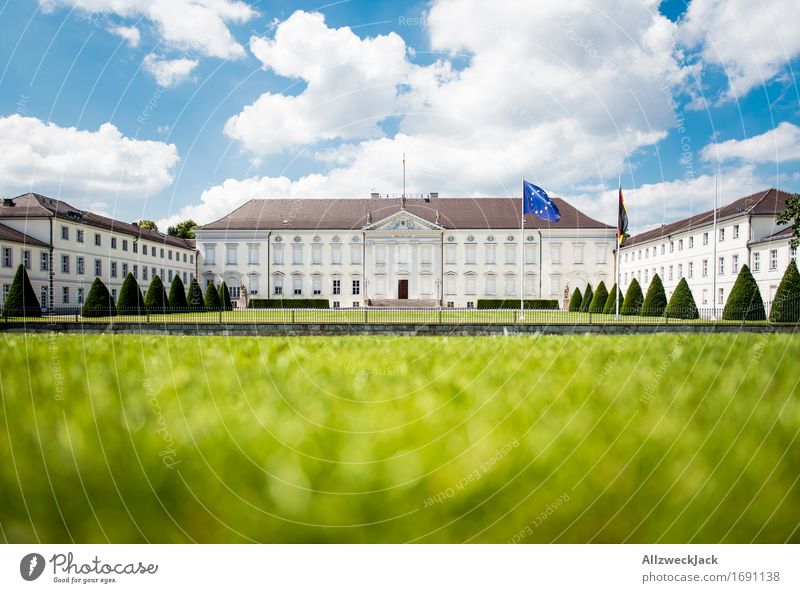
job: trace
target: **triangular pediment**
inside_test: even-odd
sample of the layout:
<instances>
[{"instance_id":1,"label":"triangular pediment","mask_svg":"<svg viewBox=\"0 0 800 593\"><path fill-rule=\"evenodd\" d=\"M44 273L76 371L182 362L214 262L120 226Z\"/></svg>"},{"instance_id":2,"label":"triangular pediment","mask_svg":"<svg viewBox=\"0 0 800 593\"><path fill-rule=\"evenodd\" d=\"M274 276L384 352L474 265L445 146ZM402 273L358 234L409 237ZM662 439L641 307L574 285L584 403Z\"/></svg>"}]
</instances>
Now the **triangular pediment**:
<instances>
[{"instance_id":1,"label":"triangular pediment","mask_svg":"<svg viewBox=\"0 0 800 593\"><path fill-rule=\"evenodd\" d=\"M444 230L443 227L422 218L405 210L401 210L379 221L366 225L363 230L396 231L439 231Z\"/></svg>"}]
</instances>

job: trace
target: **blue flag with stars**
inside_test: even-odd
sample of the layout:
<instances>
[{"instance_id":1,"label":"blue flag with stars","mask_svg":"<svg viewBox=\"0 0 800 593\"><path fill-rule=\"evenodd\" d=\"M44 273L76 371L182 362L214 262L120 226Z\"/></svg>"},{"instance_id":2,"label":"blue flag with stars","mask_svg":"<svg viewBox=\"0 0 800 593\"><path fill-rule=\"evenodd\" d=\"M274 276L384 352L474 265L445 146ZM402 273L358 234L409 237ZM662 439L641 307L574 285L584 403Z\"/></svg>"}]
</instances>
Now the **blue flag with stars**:
<instances>
[{"instance_id":1,"label":"blue flag with stars","mask_svg":"<svg viewBox=\"0 0 800 593\"><path fill-rule=\"evenodd\" d=\"M560 213L555 204L543 189L529 182L523 180L523 210L524 214L534 214L541 219L550 222L558 222L560 219Z\"/></svg>"}]
</instances>

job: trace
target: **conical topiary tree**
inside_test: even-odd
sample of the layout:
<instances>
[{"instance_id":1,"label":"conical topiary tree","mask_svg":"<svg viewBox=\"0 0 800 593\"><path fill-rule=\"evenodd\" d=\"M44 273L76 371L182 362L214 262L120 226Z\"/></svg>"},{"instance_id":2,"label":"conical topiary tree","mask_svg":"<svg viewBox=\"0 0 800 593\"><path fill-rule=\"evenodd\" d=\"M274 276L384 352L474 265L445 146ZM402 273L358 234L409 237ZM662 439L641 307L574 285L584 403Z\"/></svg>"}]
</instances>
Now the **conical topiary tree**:
<instances>
[{"instance_id":1,"label":"conical topiary tree","mask_svg":"<svg viewBox=\"0 0 800 593\"><path fill-rule=\"evenodd\" d=\"M603 313L606 301L608 297L608 292L603 281L601 281L598 286L597 289L594 293L592 302L589 308L589 312L599 314Z\"/></svg>"},{"instance_id":2,"label":"conical topiary tree","mask_svg":"<svg viewBox=\"0 0 800 593\"><path fill-rule=\"evenodd\" d=\"M217 287L212 283L208 284L205 295L204 301L206 310L211 311L217 311L221 309L222 304L219 297L219 293Z\"/></svg>"},{"instance_id":3,"label":"conical topiary tree","mask_svg":"<svg viewBox=\"0 0 800 593\"><path fill-rule=\"evenodd\" d=\"M147 310L152 313L165 313L169 312L169 302L165 288L161 279L157 274L152 278L144 299L144 303Z\"/></svg>"},{"instance_id":4,"label":"conical topiary tree","mask_svg":"<svg viewBox=\"0 0 800 593\"><path fill-rule=\"evenodd\" d=\"M641 288L636 278L633 278L631 283L628 288L622 305L619 312L624 315L640 315L643 301L643 296Z\"/></svg>"},{"instance_id":5,"label":"conical topiary tree","mask_svg":"<svg viewBox=\"0 0 800 593\"><path fill-rule=\"evenodd\" d=\"M794 260L791 260L784 274L773 299L770 312L769 320L774 323L797 323L800 319L800 274Z\"/></svg>"},{"instance_id":6,"label":"conical topiary tree","mask_svg":"<svg viewBox=\"0 0 800 593\"><path fill-rule=\"evenodd\" d=\"M742 266L723 310L723 320L761 321L766 319L764 304L757 284L747 264Z\"/></svg>"},{"instance_id":7,"label":"conical topiary tree","mask_svg":"<svg viewBox=\"0 0 800 593\"><path fill-rule=\"evenodd\" d=\"M608 314L615 314L617 310L615 303L615 296L619 302L619 308L621 311L623 300L620 292L619 294L617 283L615 283L608 295L604 308L603 313Z\"/></svg>"},{"instance_id":8,"label":"conical topiary tree","mask_svg":"<svg viewBox=\"0 0 800 593\"><path fill-rule=\"evenodd\" d=\"M189 311L201 311L205 310L205 305L202 291L196 278L192 278L187 295L187 303Z\"/></svg>"},{"instance_id":9,"label":"conical topiary tree","mask_svg":"<svg viewBox=\"0 0 800 593\"><path fill-rule=\"evenodd\" d=\"M112 297L108 289L99 277L96 277L91 286L80 313L84 317L104 317L115 316L117 313L116 307Z\"/></svg>"},{"instance_id":10,"label":"conical topiary tree","mask_svg":"<svg viewBox=\"0 0 800 593\"><path fill-rule=\"evenodd\" d=\"M31 284L24 265L20 264L17 269L3 307L3 315L9 317L41 317L41 312L40 305Z\"/></svg>"},{"instance_id":11,"label":"conical topiary tree","mask_svg":"<svg viewBox=\"0 0 800 593\"><path fill-rule=\"evenodd\" d=\"M185 287L179 275L177 273L173 278L171 284L168 298L170 307L171 310L178 311L186 311L187 305Z\"/></svg>"},{"instance_id":12,"label":"conical topiary tree","mask_svg":"<svg viewBox=\"0 0 800 593\"><path fill-rule=\"evenodd\" d=\"M662 316L667 306L667 299L663 284L658 274L655 274L650 284L642 305L641 315L646 316Z\"/></svg>"},{"instance_id":13,"label":"conical topiary tree","mask_svg":"<svg viewBox=\"0 0 800 593\"><path fill-rule=\"evenodd\" d=\"M569 312L576 312L580 311L581 306L582 302L582 295L578 287L576 287L573 292L571 298L569 302L568 309Z\"/></svg>"},{"instance_id":14,"label":"conical topiary tree","mask_svg":"<svg viewBox=\"0 0 800 593\"><path fill-rule=\"evenodd\" d=\"M144 312L144 300L138 283L132 273L128 273L121 286L116 306L118 314L132 314L137 315Z\"/></svg>"},{"instance_id":15,"label":"conical topiary tree","mask_svg":"<svg viewBox=\"0 0 800 593\"><path fill-rule=\"evenodd\" d=\"M591 284L588 282L582 299L580 312L588 312L589 308L591 305L593 298L593 290Z\"/></svg>"},{"instance_id":16,"label":"conical topiary tree","mask_svg":"<svg viewBox=\"0 0 800 593\"><path fill-rule=\"evenodd\" d=\"M232 310L232 303L230 298L230 294L226 284L223 280L219 286L219 297L223 310L228 311Z\"/></svg>"},{"instance_id":17,"label":"conical topiary tree","mask_svg":"<svg viewBox=\"0 0 800 593\"><path fill-rule=\"evenodd\" d=\"M692 293L685 278L682 278L678 284L670 299L665 311L665 316L669 318L682 319L697 319L699 315Z\"/></svg>"}]
</instances>

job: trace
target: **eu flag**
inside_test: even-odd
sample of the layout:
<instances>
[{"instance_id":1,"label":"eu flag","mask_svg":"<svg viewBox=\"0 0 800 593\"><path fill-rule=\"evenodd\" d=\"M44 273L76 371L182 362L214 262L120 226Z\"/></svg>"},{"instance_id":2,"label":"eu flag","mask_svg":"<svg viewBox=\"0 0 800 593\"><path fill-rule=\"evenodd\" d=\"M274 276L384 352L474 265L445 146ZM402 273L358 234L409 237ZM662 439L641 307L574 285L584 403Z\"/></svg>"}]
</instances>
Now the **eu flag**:
<instances>
[{"instance_id":1,"label":"eu flag","mask_svg":"<svg viewBox=\"0 0 800 593\"><path fill-rule=\"evenodd\" d=\"M551 222L558 222L560 219L560 214L558 209L555 204L543 189L529 182L523 180L523 210L524 214L534 214L540 219Z\"/></svg>"}]
</instances>

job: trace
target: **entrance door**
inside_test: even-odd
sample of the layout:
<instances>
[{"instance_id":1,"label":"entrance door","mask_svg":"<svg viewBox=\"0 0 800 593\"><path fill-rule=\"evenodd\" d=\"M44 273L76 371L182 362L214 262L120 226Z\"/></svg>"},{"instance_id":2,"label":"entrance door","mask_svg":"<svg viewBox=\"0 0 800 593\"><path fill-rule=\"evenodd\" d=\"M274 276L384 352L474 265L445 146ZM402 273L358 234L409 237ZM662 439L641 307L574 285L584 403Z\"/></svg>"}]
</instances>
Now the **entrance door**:
<instances>
[{"instance_id":1,"label":"entrance door","mask_svg":"<svg viewBox=\"0 0 800 593\"><path fill-rule=\"evenodd\" d=\"M403 279L398 281L398 299L408 299L408 279Z\"/></svg>"}]
</instances>

